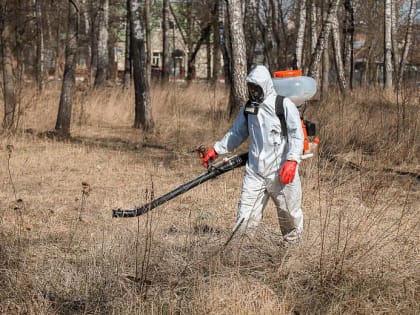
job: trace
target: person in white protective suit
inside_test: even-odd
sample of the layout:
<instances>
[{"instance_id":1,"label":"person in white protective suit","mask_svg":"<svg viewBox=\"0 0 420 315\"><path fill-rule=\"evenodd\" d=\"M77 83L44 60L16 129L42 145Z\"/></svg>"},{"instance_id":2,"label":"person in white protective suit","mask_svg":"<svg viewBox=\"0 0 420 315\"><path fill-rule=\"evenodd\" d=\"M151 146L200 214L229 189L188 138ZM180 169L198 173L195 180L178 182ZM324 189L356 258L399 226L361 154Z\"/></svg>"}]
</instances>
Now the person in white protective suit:
<instances>
[{"instance_id":1,"label":"person in white protective suit","mask_svg":"<svg viewBox=\"0 0 420 315\"><path fill-rule=\"evenodd\" d=\"M287 137L282 132L280 120L275 109L276 94L270 73L265 66L257 65L249 74L246 80L250 99L242 106L233 126L224 136L221 140L215 143L213 148L208 149L203 159L204 167L218 156L232 151L250 137L248 160L245 169L237 216L237 222L234 229L238 227L243 234L249 229L253 230L262 219L264 209L270 196L274 202L277 209L279 224L285 242L295 243L300 241L303 230L303 214L301 208L301 200L302 194L298 168L303 150L303 143L304 137L299 113L294 103L288 98L283 99L284 112L287 128Z\"/></svg>"}]
</instances>

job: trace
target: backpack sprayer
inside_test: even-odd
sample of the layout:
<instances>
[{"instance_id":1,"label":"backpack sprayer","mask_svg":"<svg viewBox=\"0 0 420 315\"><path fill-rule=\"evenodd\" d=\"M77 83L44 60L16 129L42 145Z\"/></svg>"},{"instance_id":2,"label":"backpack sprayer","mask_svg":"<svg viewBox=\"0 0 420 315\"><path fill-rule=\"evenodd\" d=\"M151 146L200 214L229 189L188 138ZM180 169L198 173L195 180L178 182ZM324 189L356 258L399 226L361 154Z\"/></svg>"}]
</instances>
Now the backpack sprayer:
<instances>
[{"instance_id":1,"label":"backpack sprayer","mask_svg":"<svg viewBox=\"0 0 420 315\"><path fill-rule=\"evenodd\" d=\"M146 213L164 203L209 180L217 177L236 168L244 166L248 160L248 152L222 159L222 160L215 163L209 163L207 171L189 182L184 184L160 197L140 207L136 207L131 209L116 209L112 210L112 217L135 217ZM273 81L276 92L281 96L290 98L298 108L316 93L316 82L313 78L302 76L301 70L290 70L288 71L278 71L274 73ZM301 159L306 159L312 157L316 150L319 140L318 138L309 138L315 136L316 131L315 124L310 121L303 118L303 111L300 111L303 132L304 134L304 151ZM201 160L206 156L207 148L203 145L192 151L197 153Z\"/></svg>"},{"instance_id":2,"label":"backpack sprayer","mask_svg":"<svg viewBox=\"0 0 420 315\"><path fill-rule=\"evenodd\" d=\"M320 142L319 138L315 137L316 133L316 124L304 118L305 102L314 96L317 90L316 82L313 78L306 76L302 76L302 70L286 70L284 71L278 71L274 72L273 84L277 94L292 100L299 110L301 118L302 128L304 136L304 151L301 157L303 160L312 157L316 152Z\"/></svg>"}]
</instances>

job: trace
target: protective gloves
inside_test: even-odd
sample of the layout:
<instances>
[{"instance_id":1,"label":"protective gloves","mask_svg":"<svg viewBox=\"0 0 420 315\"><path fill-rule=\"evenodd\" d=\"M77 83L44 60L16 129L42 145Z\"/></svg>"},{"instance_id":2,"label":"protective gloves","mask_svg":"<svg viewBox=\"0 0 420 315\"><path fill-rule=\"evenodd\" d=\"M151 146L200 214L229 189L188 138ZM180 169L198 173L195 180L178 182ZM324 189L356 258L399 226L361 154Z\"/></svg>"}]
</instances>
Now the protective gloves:
<instances>
[{"instance_id":1,"label":"protective gloves","mask_svg":"<svg viewBox=\"0 0 420 315\"><path fill-rule=\"evenodd\" d=\"M202 160L202 162L203 166L207 169L210 163L216 159L217 159L218 155L214 148L211 148L207 149L206 153Z\"/></svg>"},{"instance_id":2,"label":"protective gloves","mask_svg":"<svg viewBox=\"0 0 420 315\"><path fill-rule=\"evenodd\" d=\"M294 178L296 171L297 165L297 161L287 160L282 166L280 170L279 171L279 175L280 181L284 184L288 184L292 182Z\"/></svg>"}]
</instances>

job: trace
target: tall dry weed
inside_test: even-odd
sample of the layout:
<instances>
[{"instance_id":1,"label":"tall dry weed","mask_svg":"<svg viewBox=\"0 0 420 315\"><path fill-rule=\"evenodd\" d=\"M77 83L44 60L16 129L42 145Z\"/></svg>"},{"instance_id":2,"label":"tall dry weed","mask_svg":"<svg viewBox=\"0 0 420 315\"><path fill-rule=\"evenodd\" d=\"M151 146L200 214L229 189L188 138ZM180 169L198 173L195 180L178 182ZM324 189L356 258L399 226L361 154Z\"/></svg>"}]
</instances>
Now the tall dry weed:
<instances>
[{"instance_id":1,"label":"tall dry weed","mask_svg":"<svg viewBox=\"0 0 420 315\"><path fill-rule=\"evenodd\" d=\"M226 245L232 233L243 170L238 169L206 183L135 219L111 219L111 209L144 204L204 172L192 149L202 143L210 145L224 133L231 124L223 114L227 104L226 90L200 85L187 86L153 86L152 101L156 128L150 135L132 129L133 95L116 88L92 91L79 88L73 110L72 140L58 143L35 135L53 128L58 102L58 90L49 90L35 97L28 88L24 97L32 101L22 114L19 126L36 131L0 137L0 238L0 312L6 314L328 314L415 314L419 308L419 252L418 127L418 101L409 97L384 96L378 91L356 91L350 101L332 95L323 103L308 105L307 118L318 122L321 145L318 157L302 162L300 167L304 195L305 233L303 245L294 249L283 248L273 204L269 204L259 231L253 240L235 237ZM24 201L19 217L14 207L17 199Z\"/></svg>"}]
</instances>

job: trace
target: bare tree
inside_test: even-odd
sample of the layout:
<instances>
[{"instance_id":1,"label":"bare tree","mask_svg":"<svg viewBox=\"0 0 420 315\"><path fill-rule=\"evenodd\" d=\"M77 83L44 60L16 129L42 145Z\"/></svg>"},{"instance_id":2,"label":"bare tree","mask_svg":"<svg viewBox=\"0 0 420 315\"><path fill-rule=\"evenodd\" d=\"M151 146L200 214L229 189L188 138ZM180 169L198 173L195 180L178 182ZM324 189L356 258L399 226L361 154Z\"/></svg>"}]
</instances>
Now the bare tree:
<instances>
[{"instance_id":1,"label":"bare tree","mask_svg":"<svg viewBox=\"0 0 420 315\"><path fill-rule=\"evenodd\" d=\"M193 24L193 9L192 2L187 2L186 7L186 28L187 38L186 42L187 46L187 71L186 80L187 82L191 82L195 75L195 65L194 63L195 59L195 55L193 55L193 47L194 43L193 40L194 34L193 29L194 31ZM195 51L198 52L198 49Z\"/></svg>"},{"instance_id":2,"label":"bare tree","mask_svg":"<svg viewBox=\"0 0 420 315\"><path fill-rule=\"evenodd\" d=\"M311 55L315 51L319 34L319 25L321 25L322 21L322 15L321 8L317 5L316 0L311 0L310 13L311 22L310 27L311 32L310 49L310 53ZM324 1L322 1L322 6L324 3Z\"/></svg>"},{"instance_id":3,"label":"bare tree","mask_svg":"<svg viewBox=\"0 0 420 315\"><path fill-rule=\"evenodd\" d=\"M170 26L175 27L175 26L172 20L170 24L169 17L170 12L169 5L169 0L163 0L162 3L162 43L163 47L162 52L163 50L162 59L162 81L168 81L171 71L170 47Z\"/></svg>"},{"instance_id":4,"label":"bare tree","mask_svg":"<svg viewBox=\"0 0 420 315\"><path fill-rule=\"evenodd\" d=\"M391 31L392 49L392 53L393 67L394 71L397 75L398 69L401 57L400 56L400 51L398 43L398 21L399 15L397 14L398 8L398 1L392 1L391 14Z\"/></svg>"},{"instance_id":5,"label":"bare tree","mask_svg":"<svg viewBox=\"0 0 420 315\"><path fill-rule=\"evenodd\" d=\"M152 54L151 33L151 0L145 0L144 11L145 30L146 44L146 66L147 72L146 70L148 80L150 86L151 76L151 68Z\"/></svg>"},{"instance_id":6,"label":"bare tree","mask_svg":"<svg viewBox=\"0 0 420 315\"><path fill-rule=\"evenodd\" d=\"M68 16L66 40L65 59L65 63L59 107L55 128L56 132L62 137L67 139L70 135L70 131L72 108L73 87L74 85L75 79L76 57L78 45L79 8L73 0L69 0L68 7Z\"/></svg>"},{"instance_id":7,"label":"bare tree","mask_svg":"<svg viewBox=\"0 0 420 315\"><path fill-rule=\"evenodd\" d=\"M296 62L295 66L298 70L302 68L303 54L304 38L305 34L306 20L306 0L300 0L299 4L298 17L299 24L298 27L296 43L295 58Z\"/></svg>"},{"instance_id":8,"label":"bare tree","mask_svg":"<svg viewBox=\"0 0 420 315\"><path fill-rule=\"evenodd\" d=\"M331 67L330 58L330 42L328 39L325 43L325 47L322 56L322 74L320 92L321 90L321 97L325 97L327 95L329 88L329 79ZM324 13L323 11L324 18L319 20L325 20L328 13L324 11ZM331 28L334 30L334 27ZM334 49L334 44L333 47ZM341 59L341 54L340 57ZM338 24L337 27L338 28Z\"/></svg>"},{"instance_id":9,"label":"bare tree","mask_svg":"<svg viewBox=\"0 0 420 315\"><path fill-rule=\"evenodd\" d=\"M329 6L328 11L327 17L323 24L320 34L318 38L316 47L314 52L312 53L311 60L309 67L309 76L313 77L317 82L319 78L319 69L321 57L323 52L325 48L326 42L328 40L334 18L336 16L340 0L332 0Z\"/></svg>"},{"instance_id":10,"label":"bare tree","mask_svg":"<svg viewBox=\"0 0 420 315\"><path fill-rule=\"evenodd\" d=\"M392 71L393 73L392 56L392 34L391 30L392 22L392 0L385 0L385 9L384 16L385 16L384 23L384 89L391 89L393 85L393 78Z\"/></svg>"},{"instance_id":11,"label":"bare tree","mask_svg":"<svg viewBox=\"0 0 420 315\"><path fill-rule=\"evenodd\" d=\"M406 29L404 44L402 52L402 56L400 62L398 71L397 84L397 88L400 89L402 83L405 66L407 62L407 60L409 49L412 43L413 23L416 10L416 2L415 0L411 0L410 3L410 7L407 20L407 31Z\"/></svg>"},{"instance_id":12,"label":"bare tree","mask_svg":"<svg viewBox=\"0 0 420 315\"><path fill-rule=\"evenodd\" d=\"M150 93L149 82L147 77L146 52L146 45L144 25L142 20L144 16L142 7L143 1L139 0L131 0L130 4L131 18L130 24L131 42L131 52L133 67L135 94L135 109L134 128L141 128L145 131L150 131L154 126L151 109Z\"/></svg>"},{"instance_id":13,"label":"bare tree","mask_svg":"<svg viewBox=\"0 0 420 315\"><path fill-rule=\"evenodd\" d=\"M344 71L343 58L342 59L341 46L340 44L341 40L339 34L339 24L337 18L337 16L334 16L333 19L332 30L333 44L335 60L335 66L337 74L338 80L339 85L341 93L344 94L346 93L346 85L347 87L346 79Z\"/></svg>"},{"instance_id":14,"label":"bare tree","mask_svg":"<svg viewBox=\"0 0 420 315\"><path fill-rule=\"evenodd\" d=\"M354 61L354 33L355 29L354 22L354 11L352 3L352 0L344 0L345 16L344 23L343 36L344 34L343 41L344 45L343 49L344 53L343 60L343 65L345 74L348 79L350 88L352 91L353 87L353 83Z\"/></svg>"},{"instance_id":15,"label":"bare tree","mask_svg":"<svg viewBox=\"0 0 420 315\"><path fill-rule=\"evenodd\" d=\"M220 32L219 25L218 14L220 7L220 0L215 0L215 13L213 16L212 24L213 34L213 52L212 50L213 58L213 64L212 68L213 72L212 73L211 84L216 84L219 78L220 70L220 65L221 59L220 57L221 53Z\"/></svg>"},{"instance_id":16,"label":"bare tree","mask_svg":"<svg viewBox=\"0 0 420 315\"><path fill-rule=\"evenodd\" d=\"M292 43L286 27L286 17L290 9L286 1L278 0L271 0L272 12L272 21L274 33L276 34L277 48L276 54L277 58L277 69L281 69L286 67L290 67L293 63L289 61L290 56L295 52L291 49Z\"/></svg>"},{"instance_id":17,"label":"bare tree","mask_svg":"<svg viewBox=\"0 0 420 315\"><path fill-rule=\"evenodd\" d=\"M188 54L187 67L187 81L191 81L193 77L193 72L195 72L195 67L194 65L196 56L204 41L209 38L212 24L208 24L206 27L201 30L201 34L198 40L192 48L192 51Z\"/></svg>"},{"instance_id":18,"label":"bare tree","mask_svg":"<svg viewBox=\"0 0 420 315\"><path fill-rule=\"evenodd\" d=\"M3 129L10 130L13 126L15 118L16 105L15 84L15 79L13 71L13 63L14 57L12 52L13 42L13 36L12 27L10 19L11 13L13 8L9 6L11 2L3 1L0 4L0 31L1 61L3 72L3 90L4 108Z\"/></svg>"},{"instance_id":19,"label":"bare tree","mask_svg":"<svg viewBox=\"0 0 420 315\"><path fill-rule=\"evenodd\" d=\"M81 11L80 15L82 19L81 23L83 26L83 33L80 31L83 35L87 51L86 61L87 63L87 67L90 71L91 67L92 55L92 39L91 28L92 30L91 23L91 18L89 12L88 1L86 0L82 0L81 3ZM92 73L89 73L89 82L90 80L90 74ZM80 39L80 33L79 35L79 41Z\"/></svg>"},{"instance_id":20,"label":"bare tree","mask_svg":"<svg viewBox=\"0 0 420 315\"><path fill-rule=\"evenodd\" d=\"M41 0L34 0L35 13L36 21L36 34L37 34L36 38L37 42L36 51L36 78L39 92L44 89L45 77L45 69L44 65L45 63L44 40L44 35L42 13Z\"/></svg>"},{"instance_id":21,"label":"bare tree","mask_svg":"<svg viewBox=\"0 0 420 315\"><path fill-rule=\"evenodd\" d=\"M320 91L321 89L321 96L323 96L327 95L329 88L329 81L331 65L330 60L329 41L327 41L326 44L322 57L322 75L321 86Z\"/></svg>"},{"instance_id":22,"label":"bare tree","mask_svg":"<svg viewBox=\"0 0 420 315\"><path fill-rule=\"evenodd\" d=\"M130 0L126 0L126 25L125 32L126 30L125 39L125 62L124 67L123 88L125 89L129 89L131 81L132 64L130 50L131 52L130 45L130 23L131 19L130 8Z\"/></svg>"},{"instance_id":23,"label":"bare tree","mask_svg":"<svg viewBox=\"0 0 420 315\"><path fill-rule=\"evenodd\" d=\"M221 48L223 57L223 69L225 84L226 87L228 87L232 84L231 79L232 75L231 74L231 63L232 57L230 53L230 31L228 26L229 24L229 19L226 7L227 5L225 1L220 1L219 4L220 4L219 9L217 14L218 16L219 31Z\"/></svg>"},{"instance_id":24,"label":"bare tree","mask_svg":"<svg viewBox=\"0 0 420 315\"><path fill-rule=\"evenodd\" d=\"M98 15L98 31L97 54L97 67L95 79L95 86L97 87L103 85L107 79L107 71L109 64L109 53L108 49L109 35L108 29L109 25L109 0L101 0L100 3Z\"/></svg>"},{"instance_id":25,"label":"bare tree","mask_svg":"<svg viewBox=\"0 0 420 315\"><path fill-rule=\"evenodd\" d=\"M230 26L231 55L232 57L232 71L230 100L228 110L229 118L244 103L247 98L246 79L247 74L246 53L245 40L243 26L241 2L240 0L227 0Z\"/></svg>"},{"instance_id":26,"label":"bare tree","mask_svg":"<svg viewBox=\"0 0 420 315\"><path fill-rule=\"evenodd\" d=\"M257 45L258 41L258 36L257 19L258 13L256 0L245 0L244 24L244 32L246 39L246 45L247 67L251 68L254 62L255 56L255 49Z\"/></svg>"},{"instance_id":27,"label":"bare tree","mask_svg":"<svg viewBox=\"0 0 420 315\"><path fill-rule=\"evenodd\" d=\"M268 65L270 69L278 69L277 60L277 41L273 33L272 14L273 7L266 1L260 1L259 6L257 10L258 22L258 28L261 35L261 39L263 47L264 55L264 61Z\"/></svg>"}]
</instances>

